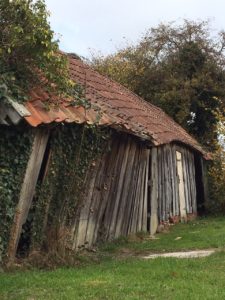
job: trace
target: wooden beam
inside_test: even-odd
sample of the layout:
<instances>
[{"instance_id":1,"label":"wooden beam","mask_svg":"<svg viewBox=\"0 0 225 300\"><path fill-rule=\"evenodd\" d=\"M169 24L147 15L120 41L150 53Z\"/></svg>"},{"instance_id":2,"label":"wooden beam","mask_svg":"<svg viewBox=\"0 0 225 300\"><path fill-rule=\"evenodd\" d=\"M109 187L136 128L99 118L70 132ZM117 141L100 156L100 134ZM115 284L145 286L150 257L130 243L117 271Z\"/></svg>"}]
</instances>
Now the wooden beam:
<instances>
[{"instance_id":1,"label":"wooden beam","mask_svg":"<svg viewBox=\"0 0 225 300\"><path fill-rule=\"evenodd\" d=\"M149 165L150 149L145 149L146 159L145 165L146 164L145 170L145 174L144 191L144 197L143 202L144 200L143 207L143 211L142 226L141 230L143 231L147 231L147 221L148 215L147 217L148 212L148 208L147 204L148 200L148 190L149 172Z\"/></svg>"},{"instance_id":2,"label":"wooden beam","mask_svg":"<svg viewBox=\"0 0 225 300\"><path fill-rule=\"evenodd\" d=\"M182 160L182 156L181 152L177 151L176 150L177 165L177 169L179 181L179 197L180 209L180 213L181 221L186 221L187 219L186 205L185 198L185 189L184 185L183 170Z\"/></svg>"},{"instance_id":3,"label":"wooden beam","mask_svg":"<svg viewBox=\"0 0 225 300\"><path fill-rule=\"evenodd\" d=\"M37 129L36 132L33 143L30 157L28 162L26 171L22 186L18 203L15 211L14 220L11 229L10 237L8 247L8 251L7 251L9 262L13 262L15 257L23 225L26 221L28 214L32 201L34 194L37 181L46 147L47 145L49 134L48 130L44 129Z\"/></svg>"},{"instance_id":4,"label":"wooden beam","mask_svg":"<svg viewBox=\"0 0 225 300\"><path fill-rule=\"evenodd\" d=\"M151 153L151 195L150 199L151 209L150 228L150 234L153 235L155 234L158 226L158 165L157 148L152 148Z\"/></svg>"}]
</instances>

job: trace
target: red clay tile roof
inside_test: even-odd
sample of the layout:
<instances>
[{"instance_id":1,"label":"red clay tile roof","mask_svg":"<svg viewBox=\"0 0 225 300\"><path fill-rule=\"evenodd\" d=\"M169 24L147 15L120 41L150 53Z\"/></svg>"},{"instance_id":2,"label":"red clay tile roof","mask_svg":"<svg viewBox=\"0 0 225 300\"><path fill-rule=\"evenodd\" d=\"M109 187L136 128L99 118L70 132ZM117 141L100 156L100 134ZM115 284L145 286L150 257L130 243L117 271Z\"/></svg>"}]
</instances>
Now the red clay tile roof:
<instances>
[{"instance_id":1,"label":"red clay tile roof","mask_svg":"<svg viewBox=\"0 0 225 300\"><path fill-rule=\"evenodd\" d=\"M121 85L101 75L80 60L69 57L69 62L71 77L73 80L85 87L86 97L92 103L92 108L86 110L82 107L72 106L68 100L62 100L57 108L53 108L46 110L45 100L48 99L48 95L42 92L33 92L30 100L26 105L26 107L32 115L24 118L30 125L35 127L41 124L46 124L54 122L65 122L86 123L91 124L95 123L97 118L100 117L99 124L116 128L151 141L155 145L166 144L172 142L181 142L203 153L205 153L195 139L190 136L187 132L159 108L145 101ZM95 109L96 106L100 108L100 115L98 110Z\"/></svg>"}]
</instances>

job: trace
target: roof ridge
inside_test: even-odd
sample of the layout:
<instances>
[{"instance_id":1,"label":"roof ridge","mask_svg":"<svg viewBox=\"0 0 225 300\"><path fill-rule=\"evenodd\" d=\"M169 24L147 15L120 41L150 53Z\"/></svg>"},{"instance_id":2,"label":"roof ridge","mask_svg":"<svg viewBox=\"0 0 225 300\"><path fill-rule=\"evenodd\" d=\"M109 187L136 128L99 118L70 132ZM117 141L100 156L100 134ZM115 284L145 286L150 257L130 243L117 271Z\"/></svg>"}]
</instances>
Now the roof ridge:
<instances>
[{"instance_id":1,"label":"roof ridge","mask_svg":"<svg viewBox=\"0 0 225 300\"><path fill-rule=\"evenodd\" d=\"M137 136L143 139L150 141L152 145L156 146L173 142L179 142L204 154L204 151L194 137L193 137L160 108L137 95L126 87L110 78L102 75L95 70L88 64L71 56L64 53L68 57L69 63L69 69L72 80L84 86L86 95L92 104L101 108L100 113L93 109L85 109L81 107L69 105L67 100L62 98L58 105L57 110L53 108L46 110L46 96L44 92L40 87L35 93L31 93L31 99L25 105L31 115L24 118L30 125L35 127L41 124L47 124L55 122L82 123L95 124L97 119L100 126L109 126Z\"/></svg>"}]
</instances>

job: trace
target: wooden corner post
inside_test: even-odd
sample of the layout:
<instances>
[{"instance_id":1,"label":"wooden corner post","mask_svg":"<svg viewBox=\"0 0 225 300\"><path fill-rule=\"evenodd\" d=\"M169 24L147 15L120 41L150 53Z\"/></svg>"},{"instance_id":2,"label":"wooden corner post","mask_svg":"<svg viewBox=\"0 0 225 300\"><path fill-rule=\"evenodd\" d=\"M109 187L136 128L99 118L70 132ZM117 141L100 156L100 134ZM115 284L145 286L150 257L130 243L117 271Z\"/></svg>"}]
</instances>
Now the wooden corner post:
<instances>
[{"instance_id":1,"label":"wooden corner post","mask_svg":"<svg viewBox=\"0 0 225 300\"><path fill-rule=\"evenodd\" d=\"M8 258L9 263L14 261L23 225L26 221L28 214L31 205L35 190L44 155L48 140L49 135L49 131L46 129L36 129L35 135L29 160L27 166L22 186L20 193L19 200L15 211L13 223L11 229L7 252Z\"/></svg>"}]
</instances>

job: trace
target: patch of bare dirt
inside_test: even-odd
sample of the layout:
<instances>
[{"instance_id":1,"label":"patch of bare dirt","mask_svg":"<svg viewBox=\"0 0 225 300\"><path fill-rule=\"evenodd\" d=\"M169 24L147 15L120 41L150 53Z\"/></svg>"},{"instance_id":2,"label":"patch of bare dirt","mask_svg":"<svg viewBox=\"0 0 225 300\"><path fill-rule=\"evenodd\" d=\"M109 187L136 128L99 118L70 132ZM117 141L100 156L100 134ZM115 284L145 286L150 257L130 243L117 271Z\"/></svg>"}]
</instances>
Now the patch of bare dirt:
<instances>
[{"instance_id":1,"label":"patch of bare dirt","mask_svg":"<svg viewBox=\"0 0 225 300\"><path fill-rule=\"evenodd\" d=\"M141 258L146 259L154 259L160 257L169 258L167 257L180 258L197 258L206 257L212 255L217 250L213 249L208 249L210 250L203 250L185 251L175 252L163 253L159 253L151 254L146 256L142 256Z\"/></svg>"}]
</instances>

